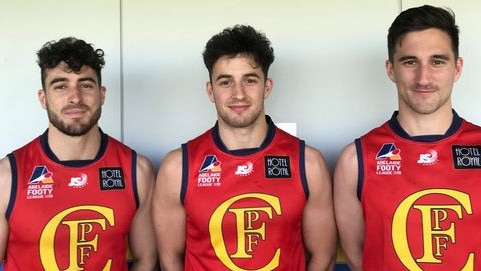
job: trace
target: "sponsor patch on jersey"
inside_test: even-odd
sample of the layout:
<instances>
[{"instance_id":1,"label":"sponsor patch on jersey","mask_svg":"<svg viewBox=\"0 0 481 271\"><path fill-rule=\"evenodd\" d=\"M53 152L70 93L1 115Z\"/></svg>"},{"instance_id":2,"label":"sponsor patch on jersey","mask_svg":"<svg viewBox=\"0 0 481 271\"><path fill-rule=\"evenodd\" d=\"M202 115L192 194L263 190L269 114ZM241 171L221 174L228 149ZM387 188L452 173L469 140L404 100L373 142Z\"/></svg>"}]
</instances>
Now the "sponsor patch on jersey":
<instances>
[{"instance_id":1,"label":"sponsor patch on jersey","mask_svg":"<svg viewBox=\"0 0 481 271\"><path fill-rule=\"evenodd\" d=\"M37 166L34 168L27 184L26 195L26 199L42 199L53 198L54 182L53 177L53 173L49 171L47 167L42 165L43 166Z\"/></svg>"},{"instance_id":2,"label":"sponsor patch on jersey","mask_svg":"<svg viewBox=\"0 0 481 271\"><path fill-rule=\"evenodd\" d=\"M438 162L438 156L437 151L431 149L426 153L421 153L417 162L418 164L425 165L432 165Z\"/></svg>"},{"instance_id":3,"label":"sponsor patch on jersey","mask_svg":"<svg viewBox=\"0 0 481 271\"><path fill-rule=\"evenodd\" d=\"M238 165L236 170L235 175L242 176L246 176L250 175L253 171L253 163L249 161L244 164L240 165Z\"/></svg>"},{"instance_id":4,"label":"sponsor patch on jersey","mask_svg":"<svg viewBox=\"0 0 481 271\"><path fill-rule=\"evenodd\" d=\"M77 188L81 188L85 187L88 183L88 178L86 174L84 173L80 173L79 176L77 176L71 177L69 184L68 182L68 187Z\"/></svg>"},{"instance_id":5,"label":"sponsor patch on jersey","mask_svg":"<svg viewBox=\"0 0 481 271\"><path fill-rule=\"evenodd\" d=\"M125 180L122 168L120 167L108 167L106 168L100 168L99 171L99 175L100 189L103 190L112 190L125 189Z\"/></svg>"},{"instance_id":6,"label":"sponsor patch on jersey","mask_svg":"<svg viewBox=\"0 0 481 271\"><path fill-rule=\"evenodd\" d=\"M453 145L452 148L454 168L459 169L472 169L481 168L481 160L480 162L481 154L481 146L465 146Z\"/></svg>"},{"instance_id":7,"label":"sponsor patch on jersey","mask_svg":"<svg viewBox=\"0 0 481 271\"><path fill-rule=\"evenodd\" d=\"M401 150L396 147L394 143L384 143L381 147L376 156L376 175L401 175L401 154L400 156Z\"/></svg>"},{"instance_id":8,"label":"sponsor patch on jersey","mask_svg":"<svg viewBox=\"0 0 481 271\"><path fill-rule=\"evenodd\" d=\"M215 155L206 155L202 164L198 171L197 184L198 187L216 187L221 186L221 163Z\"/></svg>"},{"instance_id":9,"label":"sponsor patch on jersey","mask_svg":"<svg viewBox=\"0 0 481 271\"><path fill-rule=\"evenodd\" d=\"M291 172L290 157L288 156L266 156L264 157L265 163L265 177L268 178L291 178Z\"/></svg>"}]
</instances>

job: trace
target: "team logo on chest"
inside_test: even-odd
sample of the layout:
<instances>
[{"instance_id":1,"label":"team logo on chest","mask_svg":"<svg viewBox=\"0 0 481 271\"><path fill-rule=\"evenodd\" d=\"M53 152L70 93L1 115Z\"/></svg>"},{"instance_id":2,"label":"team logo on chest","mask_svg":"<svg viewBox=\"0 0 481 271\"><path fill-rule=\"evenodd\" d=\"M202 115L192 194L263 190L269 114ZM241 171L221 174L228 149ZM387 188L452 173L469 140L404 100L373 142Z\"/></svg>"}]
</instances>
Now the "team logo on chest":
<instances>
[{"instance_id":1,"label":"team logo on chest","mask_svg":"<svg viewBox=\"0 0 481 271\"><path fill-rule=\"evenodd\" d=\"M197 186L203 187L221 186L221 161L219 161L215 155L206 155L202 164L198 172L197 182Z\"/></svg>"},{"instance_id":2,"label":"team logo on chest","mask_svg":"<svg viewBox=\"0 0 481 271\"><path fill-rule=\"evenodd\" d=\"M42 199L53 198L53 190L54 186L53 173L49 171L46 166L36 166L33 171L29 180L27 184L26 197L28 199Z\"/></svg>"},{"instance_id":3,"label":"team logo on chest","mask_svg":"<svg viewBox=\"0 0 481 271\"><path fill-rule=\"evenodd\" d=\"M401 175L401 160L400 149L396 147L394 143L384 143L378 152L376 156L376 175Z\"/></svg>"},{"instance_id":4,"label":"team logo on chest","mask_svg":"<svg viewBox=\"0 0 481 271\"><path fill-rule=\"evenodd\" d=\"M392 239L394 249L399 259L408 270L423 271L422 265L435 267L437 265L441 266L449 260L446 259L447 255L452 255L453 251L458 254L460 268L454 270L473 271L475 256L469 249L463 250L462 245L472 239L472 236L463 235L463 232L457 229L464 223L469 223L469 216L473 215L473 211L472 200L469 195L463 192L450 189L427 189L408 195L397 207L394 213L392 224Z\"/></svg>"},{"instance_id":5,"label":"team logo on chest","mask_svg":"<svg viewBox=\"0 0 481 271\"><path fill-rule=\"evenodd\" d=\"M282 210L280 200L277 196L260 193L248 193L232 197L222 202L213 212L209 220L209 231L211 244L218 259L230 270L254 270L242 268L243 261L257 261L261 265L260 268L255 270L274 270L279 266L281 255L281 249L275 245L276 239L270 235L269 231L271 223L282 215ZM229 247L228 243L236 243L237 245ZM228 225L236 225L233 227L226 227L225 222ZM229 230L235 227L235 233Z\"/></svg>"}]
</instances>

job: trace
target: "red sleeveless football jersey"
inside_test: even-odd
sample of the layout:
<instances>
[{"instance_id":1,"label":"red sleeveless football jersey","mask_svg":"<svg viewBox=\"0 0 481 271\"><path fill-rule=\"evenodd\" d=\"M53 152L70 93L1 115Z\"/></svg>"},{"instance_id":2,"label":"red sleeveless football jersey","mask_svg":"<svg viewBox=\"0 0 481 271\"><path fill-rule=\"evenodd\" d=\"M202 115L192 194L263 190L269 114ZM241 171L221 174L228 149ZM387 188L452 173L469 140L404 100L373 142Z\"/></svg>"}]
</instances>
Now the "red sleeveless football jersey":
<instances>
[{"instance_id":1,"label":"red sleeveless football jersey","mask_svg":"<svg viewBox=\"0 0 481 271\"><path fill-rule=\"evenodd\" d=\"M407 270L426 271L481 270L481 236L478 232L481 226L481 128L459 118L456 114L453 123L447 134L442 136L424 136L411 138L404 132L395 118L370 132L356 141L358 156L363 158L360 162L360 176L363 180L361 198L365 224L365 234L363 264L363 270Z\"/></svg>"},{"instance_id":2,"label":"red sleeveless football jersey","mask_svg":"<svg viewBox=\"0 0 481 271\"><path fill-rule=\"evenodd\" d=\"M185 271L216 270L305 270L305 258L301 228L302 215L308 192L304 169L304 142L277 128L271 122L267 138L259 149L228 151L223 145L218 135L217 126L183 145L184 173L182 196L187 214L187 228L185 266Z\"/></svg>"},{"instance_id":3,"label":"red sleeveless football jersey","mask_svg":"<svg viewBox=\"0 0 481 271\"><path fill-rule=\"evenodd\" d=\"M102 133L102 146L97 158L91 161L79 161L59 162L51 152L46 141L46 133L9 155L12 168L13 180L11 197L7 215L9 226L8 244L5 261L5 270L108 270L113 271L126 270L127 236L131 222L137 207L137 200L135 184L135 175L136 155L134 151L111 137Z\"/></svg>"}]
</instances>

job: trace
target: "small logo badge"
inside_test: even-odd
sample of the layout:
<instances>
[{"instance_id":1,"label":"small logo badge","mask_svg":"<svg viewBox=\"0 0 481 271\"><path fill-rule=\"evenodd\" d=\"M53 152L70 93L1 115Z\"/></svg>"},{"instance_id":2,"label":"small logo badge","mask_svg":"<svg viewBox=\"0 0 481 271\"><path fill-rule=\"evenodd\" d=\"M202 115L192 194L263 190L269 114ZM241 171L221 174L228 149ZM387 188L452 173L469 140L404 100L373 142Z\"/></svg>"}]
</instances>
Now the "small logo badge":
<instances>
[{"instance_id":1,"label":"small logo badge","mask_svg":"<svg viewBox=\"0 0 481 271\"><path fill-rule=\"evenodd\" d=\"M436 151L434 150L430 150L429 153L420 154L419 158L417 162L419 164L426 165L430 165L435 164L438 160L438 155Z\"/></svg>"},{"instance_id":2,"label":"small logo badge","mask_svg":"<svg viewBox=\"0 0 481 271\"><path fill-rule=\"evenodd\" d=\"M100 168L99 171L99 175L100 189L103 190L110 190L125 189L125 181L123 171L121 167L109 167L107 168Z\"/></svg>"},{"instance_id":3,"label":"small logo badge","mask_svg":"<svg viewBox=\"0 0 481 271\"><path fill-rule=\"evenodd\" d=\"M396 147L394 143L384 143L378 152L376 156L376 175L401 175L401 154L400 156L401 150Z\"/></svg>"},{"instance_id":4,"label":"small logo badge","mask_svg":"<svg viewBox=\"0 0 481 271\"><path fill-rule=\"evenodd\" d=\"M453 157L454 167L457 169L472 169L481 168L481 160L480 162L481 154L481 146L452 146Z\"/></svg>"},{"instance_id":5,"label":"small logo badge","mask_svg":"<svg viewBox=\"0 0 481 271\"><path fill-rule=\"evenodd\" d=\"M53 183L53 173L48 170L46 166L36 166L34 169L28 182L28 184L36 184L43 183L41 184Z\"/></svg>"},{"instance_id":6,"label":"small logo badge","mask_svg":"<svg viewBox=\"0 0 481 271\"><path fill-rule=\"evenodd\" d=\"M206 155L204 160L198 172L198 187L206 187L221 186L221 161L219 161L215 155Z\"/></svg>"},{"instance_id":7,"label":"small logo badge","mask_svg":"<svg viewBox=\"0 0 481 271\"><path fill-rule=\"evenodd\" d=\"M238 165L236 170L235 175L243 176L247 176L251 174L253 170L253 163L249 161L244 165Z\"/></svg>"},{"instance_id":8,"label":"small logo badge","mask_svg":"<svg viewBox=\"0 0 481 271\"><path fill-rule=\"evenodd\" d=\"M53 173L48 170L46 166L36 166L33 170L30 178L27 184L26 199L44 199L53 198L54 194L53 195L54 186Z\"/></svg>"},{"instance_id":9,"label":"small logo badge","mask_svg":"<svg viewBox=\"0 0 481 271\"><path fill-rule=\"evenodd\" d=\"M71 177L70 181L68 185L70 187L77 188L81 188L86 186L87 184L87 179L88 179L86 174L85 173L81 173L79 177Z\"/></svg>"},{"instance_id":10,"label":"small logo badge","mask_svg":"<svg viewBox=\"0 0 481 271\"><path fill-rule=\"evenodd\" d=\"M289 156L266 156L265 159L265 177L268 178L289 178L291 177L291 173L290 158Z\"/></svg>"}]
</instances>

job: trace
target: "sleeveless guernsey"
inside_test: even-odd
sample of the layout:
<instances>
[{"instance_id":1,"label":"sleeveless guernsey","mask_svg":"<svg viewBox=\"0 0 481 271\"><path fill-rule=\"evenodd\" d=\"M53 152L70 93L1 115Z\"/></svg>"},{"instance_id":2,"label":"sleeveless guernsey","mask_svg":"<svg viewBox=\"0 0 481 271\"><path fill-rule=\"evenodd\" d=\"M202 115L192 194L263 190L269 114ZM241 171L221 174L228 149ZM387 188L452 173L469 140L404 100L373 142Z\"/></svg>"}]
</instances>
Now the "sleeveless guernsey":
<instances>
[{"instance_id":1,"label":"sleeveless guernsey","mask_svg":"<svg viewBox=\"0 0 481 271\"><path fill-rule=\"evenodd\" d=\"M305 270L305 258L301 228L302 215L308 192L304 169L304 142L275 127L268 116L269 134L260 148L228 151L220 140L217 126L182 146L184 162L182 197L187 215L187 225L185 271L216 270Z\"/></svg>"},{"instance_id":2,"label":"sleeveless guernsey","mask_svg":"<svg viewBox=\"0 0 481 271\"><path fill-rule=\"evenodd\" d=\"M409 137L401 128L394 115L391 120L355 141L359 159L361 199L365 223L365 234L363 264L363 270L387 270L444 271L463 270L468 271L481 270L481 236L479 232L481 225L481 128L461 119L455 112L453 123L446 135L434 136Z\"/></svg>"},{"instance_id":3,"label":"sleeveless guernsey","mask_svg":"<svg viewBox=\"0 0 481 271\"><path fill-rule=\"evenodd\" d=\"M8 155L11 165L13 178L11 197L7 213L9 228L9 238L5 261L5 271L18 270L108 270L112 271L127 270L126 256L127 250L127 236L132 218L137 207L135 176L136 155L134 151L116 140L102 133L102 145L96 159L89 161L78 161L60 162L53 154L47 144L47 132L30 143Z\"/></svg>"}]
</instances>

